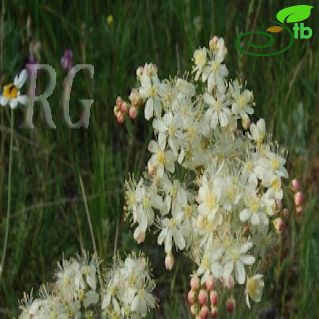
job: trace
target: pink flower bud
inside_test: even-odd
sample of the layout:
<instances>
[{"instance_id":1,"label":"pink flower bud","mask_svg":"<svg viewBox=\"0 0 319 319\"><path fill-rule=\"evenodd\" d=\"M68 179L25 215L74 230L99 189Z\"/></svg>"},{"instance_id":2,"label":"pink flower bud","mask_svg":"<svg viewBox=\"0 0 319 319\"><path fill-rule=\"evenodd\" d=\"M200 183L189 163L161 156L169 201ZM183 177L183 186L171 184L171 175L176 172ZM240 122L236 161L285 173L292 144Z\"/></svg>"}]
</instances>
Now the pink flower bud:
<instances>
[{"instance_id":1,"label":"pink flower bud","mask_svg":"<svg viewBox=\"0 0 319 319\"><path fill-rule=\"evenodd\" d=\"M228 313L232 314L234 311L236 306L236 302L233 296L232 296L228 298L226 302L226 309Z\"/></svg>"},{"instance_id":2,"label":"pink flower bud","mask_svg":"<svg viewBox=\"0 0 319 319\"><path fill-rule=\"evenodd\" d=\"M200 310L200 313L199 314L201 319L206 319L208 318L209 310L209 309L207 305L203 305Z\"/></svg>"},{"instance_id":3,"label":"pink flower bud","mask_svg":"<svg viewBox=\"0 0 319 319\"><path fill-rule=\"evenodd\" d=\"M282 233L283 229L284 231L285 226L285 222L280 218L276 218L273 222L275 229L278 234Z\"/></svg>"},{"instance_id":4,"label":"pink flower bud","mask_svg":"<svg viewBox=\"0 0 319 319\"><path fill-rule=\"evenodd\" d=\"M298 180L297 179L293 179L291 182L291 187L292 189L295 193L300 190L300 184Z\"/></svg>"},{"instance_id":5,"label":"pink flower bud","mask_svg":"<svg viewBox=\"0 0 319 319\"><path fill-rule=\"evenodd\" d=\"M295 193L294 197L294 201L296 206L301 206L304 202L304 196L302 192L298 191L299 192Z\"/></svg>"},{"instance_id":6,"label":"pink flower bud","mask_svg":"<svg viewBox=\"0 0 319 319\"><path fill-rule=\"evenodd\" d=\"M200 281L198 277L197 276L193 276L190 281L190 285L192 290L198 290L200 286Z\"/></svg>"},{"instance_id":7,"label":"pink flower bud","mask_svg":"<svg viewBox=\"0 0 319 319\"><path fill-rule=\"evenodd\" d=\"M213 289L215 284L215 280L213 275L210 275L207 279L205 283L207 290L209 291Z\"/></svg>"},{"instance_id":8,"label":"pink flower bud","mask_svg":"<svg viewBox=\"0 0 319 319\"><path fill-rule=\"evenodd\" d=\"M218 310L216 306L212 305L211 306L211 317L213 318L217 318L218 316Z\"/></svg>"},{"instance_id":9,"label":"pink flower bud","mask_svg":"<svg viewBox=\"0 0 319 319\"><path fill-rule=\"evenodd\" d=\"M134 120L136 119L137 115L137 108L135 106L131 106L129 110L129 117Z\"/></svg>"},{"instance_id":10,"label":"pink flower bud","mask_svg":"<svg viewBox=\"0 0 319 319\"><path fill-rule=\"evenodd\" d=\"M153 166L150 164L148 164L148 175L150 176L154 176L155 175L155 171L156 171L154 166Z\"/></svg>"},{"instance_id":11,"label":"pink flower bud","mask_svg":"<svg viewBox=\"0 0 319 319\"><path fill-rule=\"evenodd\" d=\"M224 278L224 284L226 288L230 290L233 289L234 285L234 279L232 275L231 274L229 275L228 276Z\"/></svg>"},{"instance_id":12,"label":"pink flower bud","mask_svg":"<svg viewBox=\"0 0 319 319\"><path fill-rule=\"evenodd\" d=\"M165 265L166 269L170 271L170 269L171 271L174 265L174 258L172 254L170 253L168 253L165 258Z\"/></svg>"},{"instance_id":13,"label":"pink flower bud","mask_svg":"<svg viewBox=\"0 0 319 319\"><path fill-rule=\"evenodd\" d=\"M123 114L126 114L128 110L128 106L127 102L122 102L120 106L120 109Z\"/></svg>"},{"instance_id":14,"label":"pink flower bud","mask_svg":"<svg viewBox=\"0 0 319 319\"><path fill-rule=\"evenodd\" d=\"M143 231L138 227L137 227L134 232L134 238L138 244L140 244L144 242L145 238L145 231Z\"/></svg>"},{"instance_id":15,"label":"pink flower bud","mask_svg":"<svg viewBox=\"0 0 319 319\"><path fill-rule=\"evenodd\" d=\"M116 105L119 106L120 106L120 105L123 101L121 97L119 95L116 99Z\"/></svg>"},{"instance_id":16,"label":"pink flower bud","mask_svg":"<svg viewBox=\"0 0 319 319\"><path fill-rule=\"evenodd\" d=\"M192 305L195 303L195 292L194 290L190 290L188 293L187 298L189 304Z\"/></svg>"},{"instance_id":17,"label":"pink flower bud","mask_svg":"<svg viewBox=\"0 0 319 319\"><path fill-rule=\"evenodd\" d=\"M218 295L217 291L213 290L210 292L210 300L212 305L216 306L218 302Z\"/></svg>"},{"instance_id":18,"label":"pink flower bud","mask_svg":"<svg viewBox=\"0 0 319 319\"><path fill-rule=\"evenodd\" d=\"M133 106L135 106L139 105L140 101L140 96L139 92L135 89L133 89L130 94L129 98Z\"/></svg>"},{"instance_id":19,"label":"pink flower bud","mask_svg":"<svg viewBox=\"0 0 319 319\"><path fill-rule=\"evenodd\" d=\"M199 292L198 296L198 300L201 305L203 305L207 304L208 299L208 295L206 290L202 289Z\"/></svg>"},{"instance_id":20,"label":"pink flower bud","mask_svg":"<svg viewBox=\"0 0 319 319\"><path fill-rule=\"evenodd\" d=\"M123 124L124 122L124 116L122 112L118 112L116 115L116 119L118 124Z\"/></svg>"}]
</instances>

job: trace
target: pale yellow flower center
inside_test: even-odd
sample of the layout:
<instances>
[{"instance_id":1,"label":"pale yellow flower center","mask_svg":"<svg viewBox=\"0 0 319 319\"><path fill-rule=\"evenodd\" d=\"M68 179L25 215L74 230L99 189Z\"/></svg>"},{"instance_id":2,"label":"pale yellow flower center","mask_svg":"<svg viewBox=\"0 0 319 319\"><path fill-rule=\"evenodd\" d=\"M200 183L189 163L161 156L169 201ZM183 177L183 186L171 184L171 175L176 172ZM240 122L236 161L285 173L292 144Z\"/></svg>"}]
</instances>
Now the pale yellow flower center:
<instances>
[{"instance_id":1,"label":"pale yellow flower center","mask_svg":"<svg viewBox=\"0 0 319 319\"><path fill-rule=\"evenodd\" d=\"M217 72L218 71L220 67L220 63L214 61L213 63L212 61L211 67L213 72Z\"/></svg>"},{"instance_id":2,"label":"pale yellow flower center","mask_svg":"<svg viewBox=\"0 0 319 319\"><path fill-rule=\"evenodd\" d=\"M208 208L211 209L215 207L216 205L216 201L215 197L211 194L207 194L205 199L205 203Z\"/></svg>"},{"instance_id":3,"label":"pale yellow flower center","mask_svg":"<svg viewBox=\"0 0 319 319\"><path fill-rule=\"evenodd\" d=\"M157 160L160 164L164 164L166 160L165 153L164 151L161 151L157 152L157 157L156 155Z\"/></svg>"},{"instance_id":4,"label":"pale yellow flower center","mask_svg":"<svg viewBox=\"0 0 319 319\"><path fill-rule=\"evenodd\" d=\"M151 97L155 97L157 94L157 89L154 85L150 88L149 92L149 96Z\"/></svg>"}]
</instances>

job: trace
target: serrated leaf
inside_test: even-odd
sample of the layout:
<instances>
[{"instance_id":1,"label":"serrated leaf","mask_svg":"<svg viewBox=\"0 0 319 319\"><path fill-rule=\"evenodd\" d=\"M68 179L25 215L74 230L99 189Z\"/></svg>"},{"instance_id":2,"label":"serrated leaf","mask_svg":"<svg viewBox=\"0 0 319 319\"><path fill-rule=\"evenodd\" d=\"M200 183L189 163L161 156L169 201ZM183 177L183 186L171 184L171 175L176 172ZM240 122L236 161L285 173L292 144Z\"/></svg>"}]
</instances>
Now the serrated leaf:
<instances>
[{"instance_id":1,"label":"serrated leaf","mask_svg":"<svg viewBox=\"0 0 319 319\"><path fill-rule=\"evenodd\" d=\"M293 23L303 21L310 17L313 6L309 5L294 5L296 6L291 6L283 9L278 12L276 16L277 20L282 23Z\"/></svg>"},{"instance_id":2,"label":"serrated leaf","mask_svg":"<svg viewBox=\"0 0 319 319\"><path fill-rule=\"evenodd\" d=\"M278 26L272 26L266 29L267 32L275 33L278 33L282 31L283 29L282 27Z\"/></svg>"}]
</instances>

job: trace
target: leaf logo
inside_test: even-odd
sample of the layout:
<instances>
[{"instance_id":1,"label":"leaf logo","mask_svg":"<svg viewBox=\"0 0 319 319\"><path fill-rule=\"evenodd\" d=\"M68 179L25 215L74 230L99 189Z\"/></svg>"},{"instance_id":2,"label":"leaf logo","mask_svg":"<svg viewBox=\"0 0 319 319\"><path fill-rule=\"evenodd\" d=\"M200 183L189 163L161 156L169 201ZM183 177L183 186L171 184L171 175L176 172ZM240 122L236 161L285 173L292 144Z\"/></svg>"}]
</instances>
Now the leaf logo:
<instances>
[{"instance_id":1,"label":"leaf logo","mask_svg":"<svg viewBox=\"0 0 319 319\"><path fill-rule=\"evenodd\" d=\"M294 5L296 6L291 6L283 9L278 12L276 16L277 20L281 22L282 23L291 23L300 22L305 20L310 17L313 6L309 5Z\"/></svg>"}]
</instances>

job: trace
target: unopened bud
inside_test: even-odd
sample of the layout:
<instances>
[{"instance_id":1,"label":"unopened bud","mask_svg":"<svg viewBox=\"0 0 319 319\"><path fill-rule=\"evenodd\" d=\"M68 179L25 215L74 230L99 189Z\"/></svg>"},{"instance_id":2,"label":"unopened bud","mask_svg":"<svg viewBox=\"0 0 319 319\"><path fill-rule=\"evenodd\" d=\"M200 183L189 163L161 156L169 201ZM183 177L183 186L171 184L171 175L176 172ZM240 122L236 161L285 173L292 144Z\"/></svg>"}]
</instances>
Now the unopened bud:
<instances>
[{"instance_id":1,"label":"unopened bud","mask_svg":"<svg viewBox=\"0 0 319 319\"><path fill-rule=\"evenodd\" d=\"M296 194L295 192L294 199L295 204L297 207L302 205L304 202L304 196L302 192L300 191L299 190Z\"/></svg>"},{"instance_id":2,"label":"unopened bud","mask_svg":"<svg viewBox=\"0 0 319 319\"><path fill-rule=\"evenodd\" d=\"M116 105L119 106L120 106L120 105L123 101L121 97L119 95L116 99Z\"/></svg>"},{"instance_id":3,"label":"unopened bud","mask_svg":"<svg viewBox=\"0 0 319 319\"><path fill-rule=\"evenodd\" d=\"M197 276L193 276L190 281L190 285L192 290L198 290L200 286L200 281L198 277Z\"/></svg>"},{"instance_id":4,"label":"unopened bud","mask_svg":"<svg viewBox=\"0 0 319 319\"><path fill-rule=\"evenodd\" d=\"M114 115L117 116L117 113L120 111L118 106L116 104L113 109Z\"/></svg>"},{"instance_id":5,"label":"unopened bud","mask_svg":"<svg viewBox=\"0 0 319 319\"><path fill-rule=\"evenodd\" d=\"M218 310L216 306L212 305L211 306L211 317L213 318L217 318L218 316Z\"/></svg>"},{"instance_id":6,"label":"unopened bud","mask_svg":"<svg viewBox=\"0 0 319 319\"><path fill-rule=\"evenodd\" d=\"M174 265L174 258L172 254L170 253L168 253L165 258L165 265L166 269L170 271L170 269L171 271Z\"/></svg>"},{"instance_id":7,"label":"unopened bud","mask_svg":"<svg viewBox=\"0 0 319 319\"><path fill-rule=\"evenodd\" d=\"M234 311L236 306L236 302L233 296L232 296L228 298L226 302L226 309L228 313L232 314Z\"/></svg>"},{"instance_id":8,"label":"unopened bud","mask_svg":"<svg viewBox=\"0 0 319 319\"><path fill-rule=\"evenodd\" d=\"M218 295L217 291L213 290L210 292L210 301L212 305L216 306L218 302Z\"/></svg>"},{"instance_id":9,"label":"unopened bud","mask_svg":"<svg viewBox=\"0 0 319 319\"><path fill-rule=\"evenodd\" d=\"M116 119L118 123L119 124L123 124L124 122L124 116L122 112L118 112L116 115Z\"/></svg>"},{"instance_id":10,"label":"unopened bud","mask_svg":"<svg viewBox=\"0 0 319 319\"><path fill-rule=\"evenodd\" d=\"M140 96L139 92L135 89L133 89L130 94L129 98L132 104L132 105L137 106L139 105L140 101Z\"/></svg>"},{"instance_id":11,"label":"unopened bud","mask_svg":"<svg viewBox=\"0 0 319 319\"><path fill-rule=\"evenodd\" d=\"M203 305L207 304L208 299L208 295L206 290L202 289L199 292L198 296L198 300L201 305Z\"/></svg>"},{"instance_id":12,"label":"unopened bud","mask_svg":"<svg viewBox=\"0 0 319 319\"><path fill-rule=\"evenodd\" d=\"M208 276L208 277L205 283L207 290L210 291L214 288L215 282L214 276L212 275Z\"/></svg>"},{"instance_id":13,"label":"unopened bud","mask_svg":"<svg viewBox=\"0 0 319 319\"><path fill-rule=\"evenodd\" d=\"M224 284L226 288L230 290L233 289L234 285L234 279L232 275L231 274L229 275L228 276L224 278Z\"/></svg>"},{"instance_id":14,"label":"unopened bud","mask_svg":"<svg viewBox=\"0 0 319 319\"><path fill-rule=\"evenodd\" d=\"M285 222L280 218L276 218L273 222L275 229L278 234L282 233L283 229L284 231L285 226Z\"/></svg>"},{"instance_id":15,"label":"unopened bud","mask_svg":"<svg viewBox=\"0 0 319 319\"><path fill-rule=\"evenodd\" d=\"M137 227L134 232L134 238L138 244L140 244L144 242L145 238L145 231L142 230L138 227Z\"/></svg>"},{"instance_id":16,"label":"unopened bud","mask_svg":"<svg viewBox=\"0 0 319 319\"><path fill-rule=\"evenodd\" d=\"M156 171L154 166L153 166L150 164L148 164L148 175L150 176L154 176L155 175L155 171Z\"/></svg>"},{"instance_id":17,"label":"unopened bud","mask_svg":"<svg viewBox=\"0 0 319 319\"><path fill-rule=\"evenodd\" d=\"M200 310L200 313L199 314L201 319L206 319L208 318L209 310L209 309L207 305L203 305Z\"/></svg>"},{"instance_id":18,"label":"unopened bud","mask_svg":"<svg viewBox=\"0 0 319 319\"><path fill-rule=\"evenodd\" d=\"M129 117L134 120L136 119L137 115L137 108L135 106L131 106L129 110Z\"/></svg>"},{"instance_id":19,"label":"unopened bud","mask_svg":"<svg viewBox=\"0 0 319 319\"><path fill-rule=\"evenodd\" d=\"M195 292L194 290L190 290L188 293L187 298L189 304L192 305L195 303Z\"/></svg>"},{"instance_id":20,"label":"unopened bud","mask_svg":"<svg viewBox=\"0 0 319 319\"><path fill-rule=\"evenodd\" d=\"M128 110L128 106L127 102L122 102L120 105L120 109L123 114L126 114Z\"/></svg>"},{"instance_id":21,"label":"unopened bud","mask_svg":"<svg viewBox=\"0 0 319 319\"><path fill-rule=\"evenodd\" d=\"M300 184L298 180L297 179L293 179L291 182L291 187L292 189L295 193L300 190Z\"/></svg>"}]
</instances>

